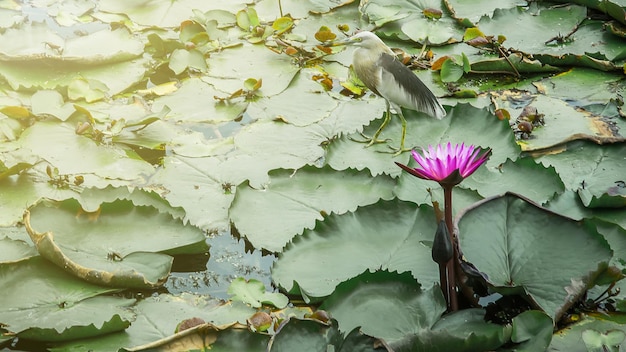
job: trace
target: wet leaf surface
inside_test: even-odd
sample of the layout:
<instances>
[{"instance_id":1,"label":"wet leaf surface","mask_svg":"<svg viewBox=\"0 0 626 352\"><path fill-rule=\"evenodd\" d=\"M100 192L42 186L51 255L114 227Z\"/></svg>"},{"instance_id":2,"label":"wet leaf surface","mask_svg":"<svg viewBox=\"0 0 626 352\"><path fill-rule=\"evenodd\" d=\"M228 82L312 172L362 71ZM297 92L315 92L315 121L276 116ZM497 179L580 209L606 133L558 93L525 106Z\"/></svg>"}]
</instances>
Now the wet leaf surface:
<instances>
[{"instance_id":1,"label":"wet leaf surface","mask_svg":"<svg viewBox=\"0 0 626 352\"><path fill-rule=\"evenodd\" d=\"M612 253L606 242L596 230L567 218L545 212L538 207L512 194L508 194L484 201L461 215L456 226L463 230L460 234L460 245L467 260L482 270L495 289L506 293L516 290L527 294L532 302L556 320L564 313L567 308L590 287L597 272L607 265ZM571 256L575 254L577 260L575 266L571 261Z\"/></svg>"},{"instance_id":2,"label":"wet leaf surface","mask_svg":"<svg viewBox=\"0 0 626 352\"><path fill-rule=\"evenodd\" d=\"M272 270L273 280L288 292L302 294L311 299L329 296L338 284L355 276L368 269L374 270L378 269L403 272L409 271L427 288L439 279L436 264L432 261L430 245L436 229L436 221L431 209L427 207L418 207L411 203L396 201L381 201L376 204L361 208L355 212L341 215L331 215L322 222L318 222L313 230L306 230L302 236L297 237L283 250ZM323 271L325 279L320 282L318 274Z\"/></svg>"},{"instance_id":3,"label":"wet leaf surface","mask_svg":"<svg viewBox=\"0 0 626 352\"><path fill-rule=\"evenodd\" d=\"M330 214L342 214L354 210L359 206L365 206L376 202L380 199L391 199L392 180L385 177L371 178L367 173L347 172L339 176L336 171L330 169L304 168L295 173L288 170L279 170L273 172L268 187L254 189L246 185L238 189L236 198L231 208L230 216L239 233L247 238L255 247L280 252L286 243L303 229L314 228L316 220L320 221ZM280 226L277 230L276 219L280 219ZM278 217L273 216L279 212Z\"/></svg>"},{"instance_id":4,"label":"wet leaf surface","mask_svg":"<svg viewBox=\"0 0 626 352\"><path fill-rule=\"evenodd\" d=\"M174 251L184 247L188 250L203 251L207 250L203 234L197 229L174 222L170 216L146 207L133 207L131 202L118 201L111 204L105 204L96 213L86 213L73 202L66 202L57 208L43 204L35 207L25 214L24 222L27 230L39 253L44 257L70 273L87 281L106 286L121 287L150 288L162 285L170 272L172 261L170 256L156 252ZM153 227L147 232L145 221L152 223Z\"/></svg>"},{"instance_id":5,"label":"wet leaf surface","mask_svg":"<svg viewBox=\"0 0 626 352\"><path fill-rule=\"evenodd\" d=\"M0 315L3 322L8 325L9 330L28 339L44 341L59 341L103 335L115 331L120 331L128 327L131 314L124 308L134 303L134 299L126 299L98 295L119 290L89 284L84 281L71 276L55 266L51 266L47 261L37 256L14 264L0 266L0 279L4 287L12 287L12 294L3 296L0 300L2 308Z\"/></svg>"}]
</instances>

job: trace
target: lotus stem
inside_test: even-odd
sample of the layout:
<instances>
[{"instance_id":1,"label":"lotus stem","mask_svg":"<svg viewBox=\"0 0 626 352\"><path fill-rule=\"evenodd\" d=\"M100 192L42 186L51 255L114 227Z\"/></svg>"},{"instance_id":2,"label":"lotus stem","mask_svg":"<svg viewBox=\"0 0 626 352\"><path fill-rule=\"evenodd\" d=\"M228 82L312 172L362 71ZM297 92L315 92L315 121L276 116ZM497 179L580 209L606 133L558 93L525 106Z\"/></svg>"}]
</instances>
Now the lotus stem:
<instances>
[{"instance_id":1,"label":"lotus stem","mask_svg":"<svg viewBox=\"0 0 626 352\"><path fill-rule=\"evenodd\" d=\"M449 298L448 305L449 310L453 312L458 310L458 302L456 288L456 279L454 262L458 256L455 239L454 232L452 225L452 192L453 186L443 186L444 194L444 218L449 231L451 244L453 244L454 252L452 259L448 261L446 266L447 272L447 278Z\"/></svg>"}]
</instances>

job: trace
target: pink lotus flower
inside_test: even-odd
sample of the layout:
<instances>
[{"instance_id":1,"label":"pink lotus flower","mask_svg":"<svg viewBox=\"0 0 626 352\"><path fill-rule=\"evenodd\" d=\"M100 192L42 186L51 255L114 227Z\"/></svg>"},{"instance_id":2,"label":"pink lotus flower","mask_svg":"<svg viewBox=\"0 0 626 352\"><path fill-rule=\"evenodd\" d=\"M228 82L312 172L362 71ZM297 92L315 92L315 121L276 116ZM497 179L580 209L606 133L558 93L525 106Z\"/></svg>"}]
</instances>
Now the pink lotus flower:
<instances>
[{"instance_id":1,"label":"pink lotus flower","mask_svg":"<svg viewBox=\"0 0 626 352\"><path fill-rule=\"evenodd\" d=\"M397 165L414 176L427 180L431 180L436 181L443 186L453 186L459 183L465 178L469 176L488 159L491 153L491 149L487 149L484 153L480 154L481 150L472 146L465 146L464 144L452 146L450 142L445 145L438 145L434 148L430 146L422 151L423 155L413 150L411 154L420 167L412 168L396 162Z\"/></svg>"},{"instance_id":2,"label":"pink lotus flower","mask_svg":"<svg viewBox=\"0 0 626 352\"><path fill-rule=\"evenodd\" d=\"M429 146L428 150L424 149L421 154L413 150L411 154L420 167L413 168L399 163L395 163L404 170L419 178L436 181L442 186L444 193L445 225L439 225L447 230L449 239L441 238L443 232L437 233L435 241L442 243L449 242L452 252L452 257L448 250L441 251L442 246L436 247L433 243L433 259L439 264L440 284L450 312L458 310L457 289L457 284L454 265L458 265L458 234L453 233L452 214L452 193L453 187L469 176L485 163L491 154L491 149L488 149L481 154L481 150L473 146L457 145L452 146L450 142L445 145Z\"/></svg>"}]
</instances>

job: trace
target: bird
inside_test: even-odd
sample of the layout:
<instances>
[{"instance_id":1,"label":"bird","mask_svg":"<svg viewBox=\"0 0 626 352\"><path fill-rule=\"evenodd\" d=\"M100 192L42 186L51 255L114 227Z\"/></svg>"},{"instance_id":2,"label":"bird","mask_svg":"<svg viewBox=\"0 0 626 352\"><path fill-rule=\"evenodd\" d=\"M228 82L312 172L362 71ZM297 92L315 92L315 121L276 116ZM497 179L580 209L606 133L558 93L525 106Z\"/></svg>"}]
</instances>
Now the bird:
<instances>
[{"instance_id":1,"label":"bird","mask_svg":"<svg viewBox=\"0 0 626 352\"><path fill-rule=\"evenodd\" d=\"M353 69L357 76L369 90L386 100L386 114L385 118L367 146L377 143L384 142L377 139L391 119L391 106L395 110L402 122L402 135L398 153L405 151L404 146L406 131L406 120L402 111L402 107L425 113L437 119L441 119L446 116L446 111L432 92L409 68L399 61L394 52L375 34L369 31L362 31L346 39L332 42L331 46L352 45L357 47L353 54Z\"/></svg>"}]
</instances>

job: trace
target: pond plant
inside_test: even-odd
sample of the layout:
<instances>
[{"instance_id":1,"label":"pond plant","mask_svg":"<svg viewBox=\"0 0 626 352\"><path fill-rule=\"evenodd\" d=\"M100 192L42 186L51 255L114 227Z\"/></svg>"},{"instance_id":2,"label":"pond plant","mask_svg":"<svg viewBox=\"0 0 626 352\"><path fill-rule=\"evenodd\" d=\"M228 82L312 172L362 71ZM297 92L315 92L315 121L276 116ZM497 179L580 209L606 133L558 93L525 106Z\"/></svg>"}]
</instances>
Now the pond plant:
<instances>
[{"instance_id":1,"label":"pond plant","mask_svg":"<svg viewBox=\"0 0 626 352\"><path fill-rule=\"evenodd\" d=\"M81 1L9 0L0 4L0 349L34 351L621 351L626 341L626 150L624 106L626 59L626 7L618 1L487 1L331 0L127 1L121 0ZM352 67L352 51L327 44L348 39L361 30L372 32L430 89L447 113L440 121L410 109L395 109L407 120L403 146L414 151L389 154L389 147L402 144L403 122L392 118L371 147L354 141L374 135L387 116L386 101L365 87Z\"/></svg>"},{"instance_id":2,"label":"pond plant","mask_svg":"<svg viewBox=\"0 0 626 352\"><path fill-rule=\"evenodd\" d=\"M458 263L458 244L457 235L451 231L452 227L452 188L476 171L480 166L486 162L491 152L490 149L480 155L480 149L462 144L452 146L449 141L446 145L429 146L428 150L424 150L421 155L413 149L412 156L420 167L412 168L396 162L398 166L412 175L419 178L438 182L443 190L444 194L444 221L438 227L433 244L433 260L439 264L440 280L440 285L447 303L449 310L454 311L458 310L457 295L457 283L455 273L455 267Z\"/></svg>"}]
</instances>

